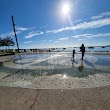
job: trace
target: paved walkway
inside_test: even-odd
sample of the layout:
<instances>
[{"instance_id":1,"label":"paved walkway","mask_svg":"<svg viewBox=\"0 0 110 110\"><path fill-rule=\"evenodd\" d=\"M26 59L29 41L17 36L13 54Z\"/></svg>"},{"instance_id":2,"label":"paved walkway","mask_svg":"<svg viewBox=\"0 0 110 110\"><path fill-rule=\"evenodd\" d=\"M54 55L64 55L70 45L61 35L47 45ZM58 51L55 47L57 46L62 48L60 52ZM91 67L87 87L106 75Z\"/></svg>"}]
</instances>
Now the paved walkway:
<instances>
[{"instance_id":1,"label":"paved walkway","mask_svg":"<svg viewBox=\"0 0 110 110\"><path fill-rule=\"evenodd\" d=\"M95 88L71 89L62 89L64 90L58 89L26 89L16 88L4 87L0 87L0 110L109 110L110 108L110 86L106 86L106 87Z\"/></svg>"}]
</instances>

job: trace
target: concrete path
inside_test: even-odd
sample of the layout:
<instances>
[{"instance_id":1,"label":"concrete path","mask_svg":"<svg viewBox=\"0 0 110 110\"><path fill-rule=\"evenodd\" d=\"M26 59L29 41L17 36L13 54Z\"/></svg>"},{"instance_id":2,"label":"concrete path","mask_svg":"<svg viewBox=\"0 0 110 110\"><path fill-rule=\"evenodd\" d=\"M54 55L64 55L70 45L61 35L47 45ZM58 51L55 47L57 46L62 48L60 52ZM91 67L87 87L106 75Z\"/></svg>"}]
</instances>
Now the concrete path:
<instances>
[{"instance_id":1,"label":"concrete path","mask_svg":"<svg viewBox=\"0 0 110 110\"><path fill-rule=\"evenodd\" d=\"M29 89L17 88L5 87L0 87L0 110L110 110L110 86L105 86L107 87L91 88L67 89Z\"/></svg>"}]
</instances>

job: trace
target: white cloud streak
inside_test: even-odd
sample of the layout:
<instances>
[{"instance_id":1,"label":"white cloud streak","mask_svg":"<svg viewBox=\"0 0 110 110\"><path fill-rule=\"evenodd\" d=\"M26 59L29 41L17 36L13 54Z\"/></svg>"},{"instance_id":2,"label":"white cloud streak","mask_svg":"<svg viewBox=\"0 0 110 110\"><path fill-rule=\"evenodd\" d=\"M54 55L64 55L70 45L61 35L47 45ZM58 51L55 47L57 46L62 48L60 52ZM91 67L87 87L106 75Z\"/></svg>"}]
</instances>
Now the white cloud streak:
<instances>
[{"instance_id":1,"label":"white cloud streak","mask_svg":"<svg viewBox=\"0 0 110 110\"><path fill-rule=\"evenodd\" d=\"M27 36L24 37L27 38L32 38L32 37L44 34L44 32L39 31L35 32L34 31L30 32Z\"/></svg>"},{"instance_id":2,"label":"white cloud streak","mask_svg":"<svg viewBox=\"0 0 110 110\"><path fill-rule=\"evenodd\" d=\"M12 31L13 32L5 33L1 34L0 37L1 38L8 36L12 37L13 35L14 37L14 32ZM19 32L18 31L18 33L19 33Z\"/></svg>"},{"instance_id":3,"label":"white cloud streak","mask_svg":"<svg viewBox=\"0 0 110 110\"><path fill-rule=\"evenodd\" d=\"M16 31L25 31L32 30L36 27L28 28L17 26L16 29Z\"/></svg>"},{"instance_id":4,"label":"white cloud streak","mask_svg":"<svg viewBox=\"0 0 110 110\"><path fill-rule=\"evenodd\" d=\"M93 34L82 34L78 35L72 36L72 38L77 38L90 36Z\"/></svg>"},{"instance_id":5,"label":"white cloud streak","mask_svg":"<svg viewBox=\"0 0 110 110\"><path fill-rule=\"evenodd\" d=\"M62 41L70 39L67 37L65 38L60 38L59 41Z\"/></svg>"},{"instance_id":6,"label":"white cloud streak","mask_svg":"<svg viewBox=\"0 0 110 110\"><path fill-rule=\"evenodd\" d=\"M16 27L16 30L19 31L24 31L28 30L28 28L20 27Z\"/></svg>"},{"instance_id":7,"label":"white cloud streak","mask_svg":"<svg viewBox=\"0 0 110 110\"><path fill-rule=\"evenodd\" d=\"M102 33L98 34L94 35L94 34L86 37L86 38L90 38L99 37L103 37L110 36L110 33Z\"/></svg>"},{"instance_id":8,"label":"white cloud streak","mask_svg":"<svg viewBox=\"0 0 110 110\"><path fill-rule=\"evenodd\" d=\"M83 20L81 19L75 21L77 24L77 22L81 22Z\"/></svg>"},{"instance_id":9,"label":"white cloud streak","mask_svg":"<svg viewBox=\"0 0 110 110\"><path fill-rule=\"evenodd\" d=\"M49 33L55 33L53 34L58 33L64 31L68 31L72 30L83 29L81 30L85 29L89 29L96 28L108 25L110 25L110 18L104 18L106 19L102 19L88 22L81 23L75 26L67 27L58 29L54 30L56 29L52 30L48 30L46 33L48 34Z\"/></svg>"},{"instance_id":10,"label":"white cloud streak","mask_svg":"<svg viewBox=\"0 0 110 110\"><path fill-rule=\"evenodd\" d=\"M49 25L47 23L45 26L41 26L40 28L45 28Z\"/></svg>"},{"instance_id":11,"label":"white cloud streak","mask_svg":"<svg viewBox=\"0 0 110 110\"><path fill-rule=\"evenodd\" d=\"M88 39L77 39L80 41L86 40Z\"/></svg>"},{"instance_id":12,"label":"white cloud streak","mask_svg":"<svg viewBox=\"0 0 110 110\"><path fill-rule=\"evenodd\" d=\"M26 43L31 43L33 41L25 41L27 42L23 42Z\"/></svg>"},{"instance_id":13,"label":"white cloud streak","mask_svg":"<svg viewBox=\"0 0 110 110\"><path fill-rule=\"evenodd\" d=\"M61 41L55 41L57 43Z\"/></svg>"},{"instance_id":14,"label":"white cloud streak","mask_svg":"<svg viewBox=\"0 0 110 110\"><path fill-rule=\"evenodd\" d=\"M102 13L97 16L90 17L92 18L90 19L97 20L95 19L100 19L104 17L109 17L110 16L110 12L104 12L106 13Z\"/></svg>"},{"instance_id":15,"label":"white cloud streak","mask_svg":"<svg viewBox=\"0 0 110 110\"><path fill-rule=\"evenodd\" d=\"M34 28L28 28L20 27L16 27L16 34L19 34L23 32L24 31L30 30ZM4 37L8 36L13 37L14 36L14 32L12 31L10 32L1 34L0 36L1 38Z\"/></svg>"},{"instance_id":16,"label":"white cloud streak","mask_svg":"<svg viewBox=\"0 0 110 110\"><path fill-rule=\"evenodd\" d=\"M89 38L87 39L98 37L103 37L110 36L110 33L101 33L97 34L82 34L73 36L70 38L75 38L82 39L82 37L85 38Z\"/></svg>"}]
</instances>

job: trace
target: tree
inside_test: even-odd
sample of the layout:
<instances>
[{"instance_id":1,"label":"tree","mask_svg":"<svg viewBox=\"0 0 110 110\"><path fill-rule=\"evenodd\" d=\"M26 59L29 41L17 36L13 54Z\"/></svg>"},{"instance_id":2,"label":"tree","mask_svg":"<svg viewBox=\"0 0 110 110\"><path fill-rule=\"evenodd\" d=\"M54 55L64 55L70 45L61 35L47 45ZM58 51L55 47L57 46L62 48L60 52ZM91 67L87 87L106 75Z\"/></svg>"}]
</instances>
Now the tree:
<instances>
[{"instance_id":1,"label":"tree","mask_svg":"<svg viewBox=\"0 0 110 110\"><path fill-rule=\"evenodd\" d=\"M2 39L0 37L0 48L2 45Z\"/></svg>"},{"instance_id":2,"label":"tree","mask_svg":"<svg viewBox=\"0 0 110 110\"><path fill-rule=\"evenodd\" d=\"M5 45L9 47L10 46L14 46L15 43L13 42L10 36L7 36L5 40Z\"/></svg>"},{"instance_id":3,"label":"tree","mask_svg":"<svg viewBox=\"0 0 110 110\"><path fill-rule=\"evenodd\" d=\"M4 46L4 39L1 39L0 37L0 47L3 46Z\"/></svg>"},{"instance_id":4,"label":"tree","mask_svg":"<svg viewBox=\"0 0 110 110\"><path fill-rule=\"evenodd\" d=\"M7 47L7 45L9 49L9 46L14 46L15 44L13 40L12 40L10 36L5 37L7 38L3 38L1 39L0 37L0 48L2 46L6 46ZM7 48L6 49L7 52Z\"/></svg>"}]
</instances>

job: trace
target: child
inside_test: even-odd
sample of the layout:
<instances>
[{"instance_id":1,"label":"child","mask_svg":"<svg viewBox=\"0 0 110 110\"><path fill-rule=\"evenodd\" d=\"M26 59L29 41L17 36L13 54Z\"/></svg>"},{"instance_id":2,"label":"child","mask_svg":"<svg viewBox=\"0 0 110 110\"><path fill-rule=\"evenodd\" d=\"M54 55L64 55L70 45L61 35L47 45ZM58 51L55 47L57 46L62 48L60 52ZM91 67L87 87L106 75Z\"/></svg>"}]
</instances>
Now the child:
<instances>
[{"instance_id":1,"label":"child","mask_svg":"<svg viewBox=\"0 0 110 110\"><path fill-rule=\"evenodd\" d=\"M73 57L74 59L75 50L73 48Z\"/></svg>"},{"instance_id":2,"label":"child","mask_svg":"<svg viewBox=\"0 0 110 110\"><path fill-rule=\"evenodd\" d=\"M82 53L82 59L81 57L82 61L84 56L85 50L84 44L83 43L80 48L80 50Z\"/></svg>"},{"instance_id":3,"label":"child","mask_svg":"<svg viewBox=\"0 0 110 110\"><path fill-rule=\"evenodd\" d=\"M72 65L74 62L74 58L75 50L73 48L73 53L71 61L72 61Z\"/></svg>"}]
</instances>

